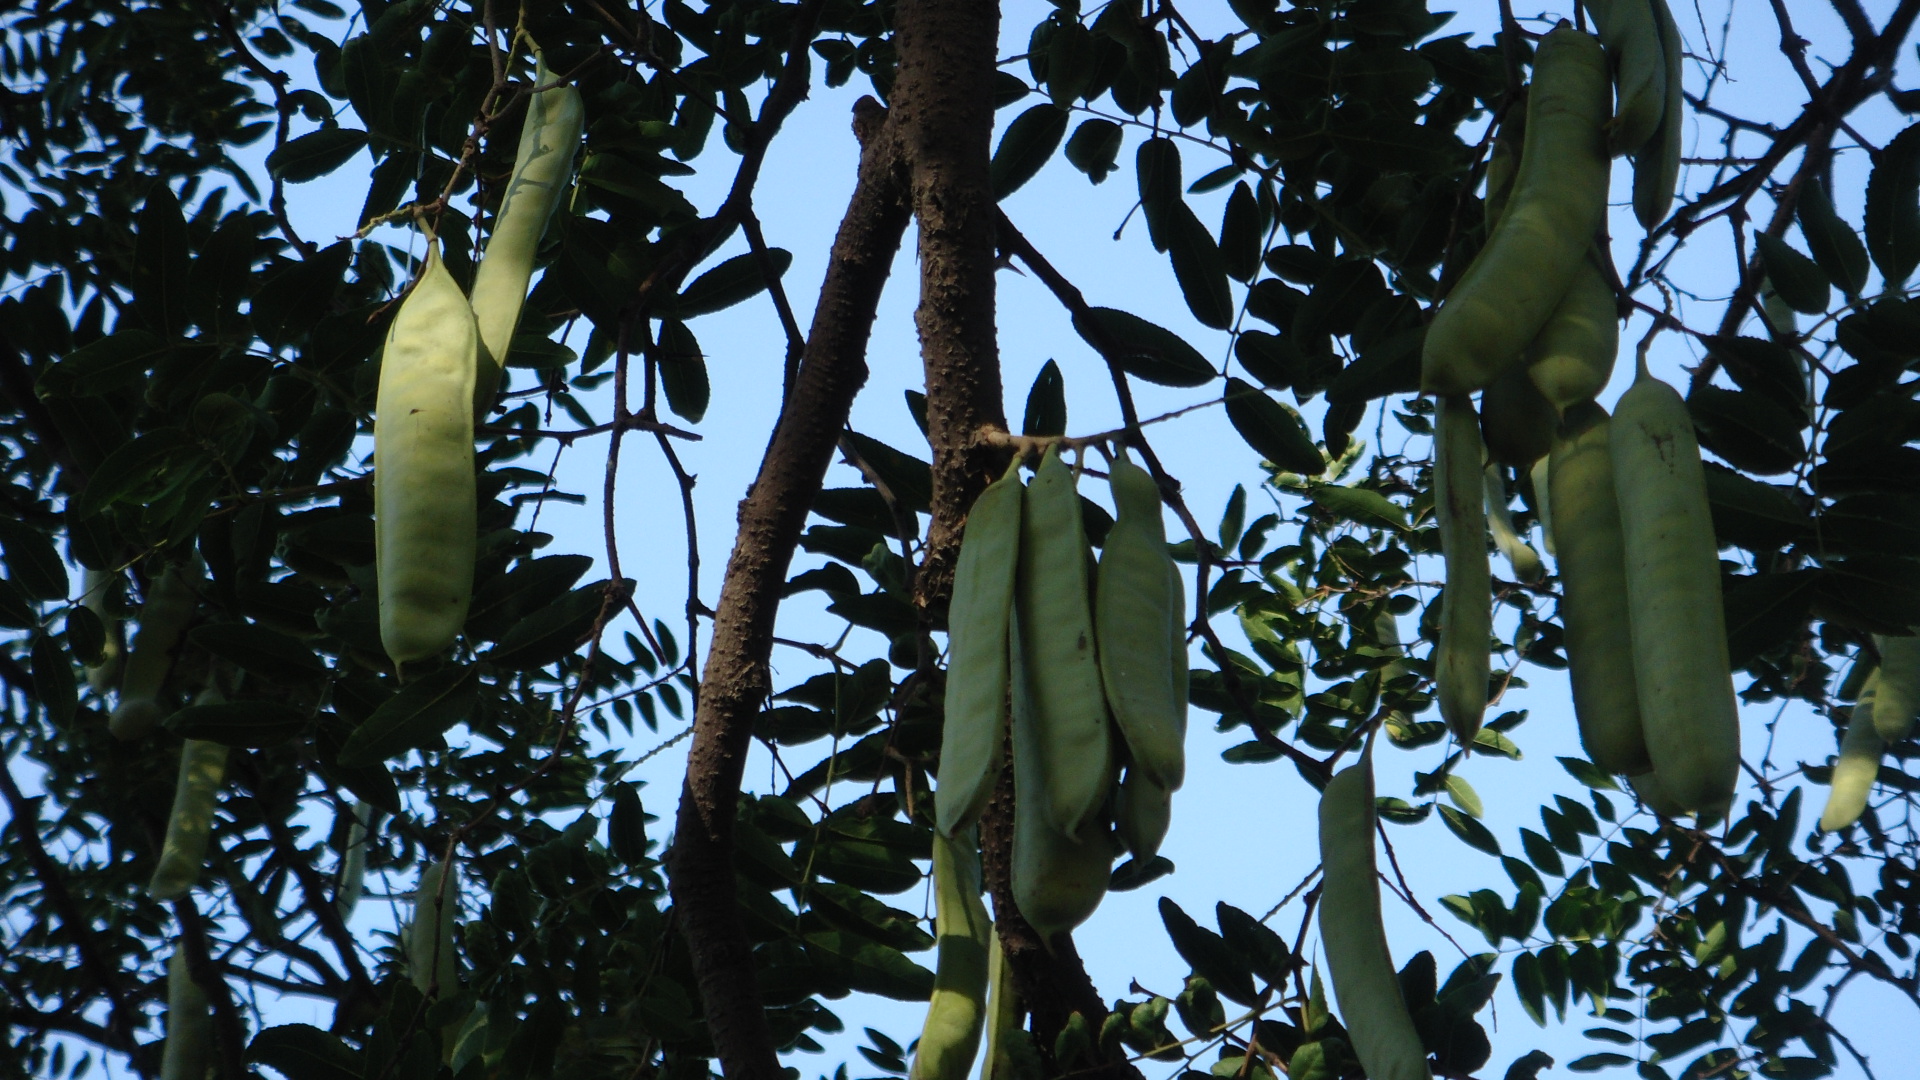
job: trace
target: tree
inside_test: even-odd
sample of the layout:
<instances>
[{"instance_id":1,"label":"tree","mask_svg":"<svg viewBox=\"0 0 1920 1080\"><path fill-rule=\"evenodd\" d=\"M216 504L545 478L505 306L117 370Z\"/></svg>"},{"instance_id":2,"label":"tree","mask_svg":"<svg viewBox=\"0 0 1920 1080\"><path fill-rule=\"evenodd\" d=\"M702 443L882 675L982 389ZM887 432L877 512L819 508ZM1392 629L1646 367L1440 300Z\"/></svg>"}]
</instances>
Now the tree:
<instances>
[{"instance_id":1,"label":"tree","mask_svg":"<svg viewBox=\"0 0 1920 1080\"><path fill-rule=\"evenodd\" d=\"M1656 816L1602 768L1564 758L1581 790L1540 808L1541 829L1479 820L1470 755L1520 757L1515 709L1460 745L1430 710L1437 621L1431 401L1418 396L1423 329L1486 237L1489 151L1516 120L1534 43L1563 11L1462 35L1414 0L1056 5L1028 30L966 0L450 3L79 0L5 15L5 295L0 301L0 536L7 945L0 966L13 1076L75 1074L96 1056L140 1075L329 1076L782 1075L779 1056L843 1025L826 1003L852 992L924 1000L931 935L888 898L923 881L940 736L946 610L969 506L1016 457L1047 444L1130 447L1154 474L1179 525L1195 652L1190 701L1234 739L1226 759L1317 789L1367 741L1382 776L1413 775L1413 798L1378 803L1388 825L1438 818L1461 844L1500 856L1508 881L1441 898L1387 866L1392 888L1482 932L1491 946L1442 979L1430 954L1404 955L1399 987L1440 1073L1496 1070L1478 1015L1505 983L1536 1023L1591 1004L1607 1047L1572 1064L1659 1076L1819 1076L1860 1057L1833 1002L1861 979L1920 1003L1920 894L1905 740L1892 743L1864 817L1838 834L1805 829L1802 802L1834 767L1773 761L1757 735L1846 726L1868 675L1920 622L1915 310L1905 285L1920 256L1920 135L1893 75L1920 0L1875 15L1846 0L1812 42L1781 3L1771 11L1801 98L1772 107L1728 80L1727 27L1683 11L1691 154L1680 199L1644 231L1614 220L1615 296L1631 342L1684 339L1699 355L1685 390L1707 465L1732 663L1748 710L1747 786L1721 819ZM398 673L379 633L369 444L384 338L432 231L463 288L498 214L532 99L577 87L588 134L475 445L479 492L473 603L455 649ZM1011 1074L1135 1076L1153 1059L1248 1076L1361 1076L1309 950L1317 885L1262 919L1222 904L1213 930L1164 901L1164 926L1193 973L1176 997L1103 997L1067 939L1043 943L1012 900L1010 780L980 823L984 881L1028 1031L997 1046ZM1194 320L1233 352L1222 368L1176 333L1082 293L998 206L1058 155L1096 184L1133 173L1145 226ZM782 405L764 459L741 504L718 596L702 598L692 477L678 453L720 399L695 335L705 317L744 302L772 303L786 332ZM539 507L565 497L532 454L605 435L610 499L629 436L642 436L678 480L690 563L682 623L643 616L624 568L658 564L657 535L621 535L607 501L603 557L540 553ZM805 331L754 207L769 150L812 89L859 80L859 173ZM1123 430L1071 433L1058 370L1044 371L1009 430L996 331L995 274L1010 265L1040 281L1109 366ZM878 305L909 224L915 227L923 388L908 397L927 447L894 447L848 427ZM1140 383L1174 388L1253 449L1243 466L1271 513L1238 488L1215 530L1182 497L1132 396ZM1496 577L1496 686L1568 663L1556 580ZM692 722L670 844L663 846L630 776L635 723ZM297 231L290 203L305 182L362 183L357 235L326 244ZM410 885L411 926L365 938L349 924L368 871ZM217 795L205 854L168 843L170 793L193 777ZM854 634L784 641L782 600L816 589ZM1506 465L1491 500L1525 536L1542 514L1531 472ZM789 769L781 791L751 791L742 769L757 744ZM818 666L783 684L769 662L778 637ZM1370 416L1410 433L1409 454L1356 437ZM294 997L324 1002L325 1028L274 1015ZM1114 887L1139 887L1169 867L1143 858L1116 870ZM903 1073L902 1048L878 1036L869 1063ZM108 725L133 697L164 722ZM836 454L865 485L822 489ZM1856 221L1837 176L1867 177ZM704 208L686 194L702 181L726 192ZM185 1060L203 1025L209 1065Z\"/></svg>"}]
</instances>

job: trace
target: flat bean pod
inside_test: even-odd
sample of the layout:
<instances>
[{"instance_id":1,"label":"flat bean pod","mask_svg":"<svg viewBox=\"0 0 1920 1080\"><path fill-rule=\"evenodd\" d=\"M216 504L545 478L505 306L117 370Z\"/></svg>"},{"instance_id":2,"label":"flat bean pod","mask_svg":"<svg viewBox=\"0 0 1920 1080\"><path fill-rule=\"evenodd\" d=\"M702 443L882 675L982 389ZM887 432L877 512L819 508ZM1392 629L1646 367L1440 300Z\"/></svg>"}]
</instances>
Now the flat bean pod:
<instances>
[{"instance_id":1,"label":"flat bean pod","mask_svg":"<svg viewBox=\"0 0 1920 1080\"><path fill-rule=\"evenodd\" d=\"M1104 543L1096 575L1095 602L1096 651L1107 702L1128 749L1132 767L1141 771L1165 791L1177 790L1184 778L1185 686L1176 686L1175 645L1166 629L1170 621L1178 622L1181 605L1178 574L1168 553L1157 482L1123 454L1114 459L1109 478L1117 515ZM1176 648L1184 655L1183 639Z\"/></svg>"},{"instance_id":2,"label":"flat bean pod","mask_svg":"<svg viewBox=\"0 0 1920 1080\"><path fill-rule=\"evenodd\" d=\"M1603 130L1609 111L1609 82L1604 51L1597 40L1567 25L1546 34L1535 54L1533 84L1529 94L1526 140L1511 194L1489 238L1433 318L1423 345L1422 389L1435 394L1463 393L1484 388L1518 359L1559 304L1605 216L1609 161Z\"/></svg>"},{"instance_id":3,"label":"flat bean pod","mask_svg":"<svg viewBox=\"0 0 1920 1080\"><path fill-rule=\"evenodd\" d=\"M1863 814L1875 783L1886 746L1876 729L1876 685L1882 678L1876 673L1856 700L1849 723L1843 735L1831 778L1829 795L1819 822L1820 830L1831 832L1841 831L1856 823Z\"/></svg>"},{"instance_id":4,"label":"flat bean pod","mask_svg":"<svg viewBox=\"0 0 1920 1080\"><path fill-rule=\"evenodd\" d=\"M1912 732L1920 706L1920 636L1875 635L1874 639L1881 656L1878 677L1878 703L1873 711L1875 727L1884 742L1893 743L1906 739Z\"/></svg>"},{"instance_id":5,"label":"flat bean pod","mask_svg":"<svg viewBox=\"0 0 1920 1080\"><path fill-rule=\"evenodd\" d=\"M478 324L481 346L474 387L474 415L483 416L491 409L527 292L540 241L565 189L583 133L584 107L580 92L572 85L551 86L553 76L536 48L535 85L551 87L530 94L513 171L473 281L471 302Z\"/></svg>"},{"instance_id":6,"label":"flat bean pod","mask_svg":"<svg viewBox=\"0 0 1920 1080\"><path fill-rule=\"evenodd\" d=\"M147 886L148 896L157 901L171 901L185 895L199 878L204 869L219 792L224 780L229 750L224 744L187 738L182 745L175 794L158 863Z\"/></svg>"},{"instance_id":7,"label":"flat bean pod","mask_svg":"<svg viewBox=\"0 0 1920 1080\"><path fill-rule=\"evenodd\" d=\"M166 1035L162 1053L161 1080L205 1080L211 1065L213 1036L212 1013L208 997L192 976L183 943L177 941L168 961Z\"/></svg>"},{"instance_id":8,"label":"flat bean pod","mask_svg":"<svg viewBox=\"0 0 1920 1080\"><path fill-rule=\"evenodd\" d=\"M1469 745L1479 730L1487 702L1492 606L1480 435L1472 403L1465 395L1442 397L1436 405L1434 477L1435 509L1445 565L1445 579L1439 637L1435 647L1433 667L1441 716L1460 743Z\"/></svg>"},{"instance_id":9,"label":"flat bean pod","mask_svg":"<svg viewBox=\"0 0 1920 1080\"><path fill-rule=\"evenodd\" d=\"M1020 548L1023 489L1016 466L979 495L969 512L956 565L948 617L949 647L941 751L935 801L940 832L950 835L975 823L989 801L1002 766L1009 686L1009 636Z\"/></svg>"},{"instance_id":10,"label":"flat bean pod","mask_svg":"<svg viewBox=\"0 0 1920 1080\"><path fill-rule=\"evenodd\" d=\"M168 713L159 700L174 663L174 654L197 609L198 595L188 575L198 576L199 565L195 561L191 570L182 566L167 566L154 576L140 615L139 626L121 676L119 698L109 720L109 731L118 738L128 740L142 738L151 733Z\"/></svg>"},{"instance_id":11,"label":"flat bean pod","mask_svg":"<svg viewBox=\"0 0 1920 1080\"><path fill-rule=\"evenodd\" d=\"M1739 724L1730 671L1722 602L1718 550L1693 423L1684 401L1673 388L1641 369L1635 383L1619 402L1608 435L1622 532L1628 606L1640 716L1649 756L1661 788L1678 805L1700 812L1718 811L1730 804L1739 770Z\"/></svg>"},{"instance_id":12,"label":"flat bean pod","mask_svg":"<svg viewBox=\"0 0 1920 1080\"><path fill-rule=\"evenodd\" d=\"M1610 773L1634 775L1651 769L1640 717L1628 610L1625 555L1609 445L1609 417L1600 406L1588 403L1571 408L1550 460L1549 501L1552 506L1556 556L1563 597L1560 606L1574 709L1583 745L1590 760Z\"/></svg>"},{"instance_id":13,"label":"flat bean pod","mask_svg":"<svg viewBox=\"0 0 1920 1080\"><path fill-rule=\"evenodd\" d=\"M1427 1056L1404 999L1384 931L1376 868L1374 789L1369 751L1353 766L1333 776L1322 794L1319 811L1319 838L1324 881L1317 911L1323 946L1337 1004L1354 1049L1369 1080L1431 1080Z\"/></svg>"},{"instance_id":14,"label":"flat bean pod","mask_svg":"<svg viewBox=\"0 0 1920 1080\"><path fill-rule=\"evenodd\" d=\"M437 243L430 242L422 276L403 302L392 323L381 362L375 422L374 512L379 620L383 645L397 667L436 655L451 645L464 623L471 597L476 546L476 500L472 404L479 343L474 315L458 285L441 263Z\"/></svg>"},{"instance_id":15,"label":"flat bean pod","mask_svg":"<svg viewBox=\"0 0 1920 1080\"><path fill-rule=\"evenodd\" d=\"M1090 598L1089 551L1073 476L1054 447L1049 449L1026 492L1021 525L1021 545L1015 599L1016 654L1022 655L1035 722L1030 727L1042 746L1028 766L1036 768L1042 794L1025 806L1039 809L1056 830L1074 839L1088 834L1113 784L1116 767L1112 728L1097 656Z\"/></svg>"},{"instance_id":16,"label":"flat bean pod","mask_svg":"<svg viewBox=\"0 0 1920 1080\"><path fill-rule=\"evenodd\" d=\"M966 1080L972 1069L986 1019L990 948L995 931L980 897L979 851L971 829L950 836L937 834L933 842L933 875L936 906L936 976L927 1014L909 1073L909 1080Z\"/></svg>"}]
</instances>

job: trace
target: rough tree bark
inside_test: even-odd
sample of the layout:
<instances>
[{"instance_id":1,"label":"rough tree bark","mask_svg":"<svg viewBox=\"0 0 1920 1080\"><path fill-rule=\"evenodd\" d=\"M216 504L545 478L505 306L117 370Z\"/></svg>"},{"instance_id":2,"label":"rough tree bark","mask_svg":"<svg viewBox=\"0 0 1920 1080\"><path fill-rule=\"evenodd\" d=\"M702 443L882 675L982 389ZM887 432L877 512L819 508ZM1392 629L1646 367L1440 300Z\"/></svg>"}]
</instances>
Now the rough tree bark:
<instances>
[{"instance_id":1,"label":"rough tree bark","mask_svg":"<svg viewBox=\"0 0 1920 1080\"><path fill-rule=\"evenodd\" d=\"M739 529L722 587L695 717L694 733L668 866L671 898L697 975L708 1028L724 1074L730 1080L783 1080L755 983L751 946L737 912L732 856L735 809L755 716L771 690L767 668L779 600L791 557L858 390L867 379L866 349L879 297L910 216L905 186L888 139L866 141L857 187L839 229L799 370L754 483L739 509Z\"/></svg>"}]
</instances>

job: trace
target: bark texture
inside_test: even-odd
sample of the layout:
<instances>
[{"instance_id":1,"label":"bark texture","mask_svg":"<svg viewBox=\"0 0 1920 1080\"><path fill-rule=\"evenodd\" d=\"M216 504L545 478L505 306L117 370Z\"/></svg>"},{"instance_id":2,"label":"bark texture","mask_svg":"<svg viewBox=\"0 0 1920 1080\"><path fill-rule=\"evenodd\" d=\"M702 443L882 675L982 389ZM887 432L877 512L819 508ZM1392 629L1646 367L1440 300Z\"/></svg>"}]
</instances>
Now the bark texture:
<instances>
[{"instance_id":1,"label":"bark texture","mask_svg":"<svg viewBox=\"0 0 1920 1080\"><path fill-rule=\"evenodd\" d=\"M887 140L878 137L864 147L858 185L839 230L799 370L753 485L739 508L739 530L721 590L695 718L694 735L668 863L671 896L699 983L706 1021L722 1069L728 1080L783 1080L755 981L751 945L737 911L732 857L735 810L755 717L771 690L768 669L776 613L791 557L857 393L867 378L866 349L879 297L910 215L904 184Z\"/></svg>"}]
</instances>

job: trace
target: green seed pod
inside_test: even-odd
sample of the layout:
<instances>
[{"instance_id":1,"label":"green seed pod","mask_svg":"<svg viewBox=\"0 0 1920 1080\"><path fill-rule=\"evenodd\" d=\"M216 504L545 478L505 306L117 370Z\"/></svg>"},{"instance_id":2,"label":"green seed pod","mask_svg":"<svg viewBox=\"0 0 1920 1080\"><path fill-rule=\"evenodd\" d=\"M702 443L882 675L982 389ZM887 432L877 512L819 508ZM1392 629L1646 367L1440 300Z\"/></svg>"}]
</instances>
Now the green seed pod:
<instances>
[{"instance_id":1,"label":"green seed pod","mask_svg":"<svg viewBox=\"0 0 1920 1080\"><path fill-rule=\"evenodd\" d=\"M1016 907L1051 950L1056 935L1071 931L1094 912L1106 892L1116 847L1103 821L1090 820L1078 840L1056 827L1047 811L1053 765L1062 759L1048 759L1054 741L1048 737L1030 687L1034 681L1025 669L1033 660L1023 645L1023 633L1016 619L1013 642L1012 713L1011 719L1015 785L1015 826L1010 878ZM1113 783L1111 758L1100 765L1103 797Z\"/></svg>"},{"instance_id":2,"label":"green seed pod","mask_svg":"<svg viewBox=\"0 0 1920 1080\"><path fill-rule=\"evenodd\" d=\"M479 343L473 311L439 257L437 244L430 241L423 274L401 306L391 325L380 368L375 430L375 538L381 639L396 668L438 654L452 643L464 623L471 596L476 545L476 503L472 402Z\"/></svg>"},{"instance_id":3,"label":"green seed pod","mask_svg":"<svg viewBox=\"0 0 1920 1080\"><path fill-rule=\"evenodd\" d=\"M1492 607L1483 480L1483 458L1477 421L1471 400L1463 395L1441 398L1437 404L1433 477L1436 515L1446 567L1439 638L1434 651L1433 669L1441 715L1460 743L1470 745L1480 726L1487 701Z\"/></svg>"},{"instance_id":4,"label":"green seed pod","mask_svg":"<svg viewBox=\"0 0 1920 1080\"><path fill-rule=\"evenodd\" d=\"M1638 799L1651 811L1665 818L1678 818L1691 813L1690 809L1672 798L1661 785L1656 772L1650 771L1628 777L1627 784Z\"/></svg>"},{"instance_id":5,"label":"green seed pod","mask_svg":"<svg viewBox=\"0 0 1920 1080\"><path fill-rule=\"evenodd\" d=\"M1011 965L1007 963L997 933L991 940L988 963L989 985L987 1004L986 1057L982 1080L1015 1080L1016 1074L1014 1042L1027 1036L1020 1026L1025 1011L1014 985Z\"/></svg>"},{"instance_id":6,"label":"green seed pod","mask_svg":"<svg viewBox=\"0 0 1920 1080\"><path fill-rule=\"evenodd\" d=\"M1878 674L1870 678L1852 710L1851 719L1843 735L1831 780L1830 792L1818 826L1822 831L1835 832L1844 830L1859 820L1869 800L1886 746L1876 729L1876 684L1882 681Z\"/></svg>"},{"instance_id":7,"label":"green seed pod","mask_svg":"<svg viewBox=\"0 0 1920 1080\"><path fill-rule=\"evenodd\" d=\"M119 699L109 719L109 731L124 741L142 738L151 733L167 714L159 699L174 662L174 653L197 609L198 597L194 582L200 576L197 558L189 568L170 565L155 575L140 614L139 627L122 673Z\"/></svg>"},{"instance_id":8,"label":"green seed pod","mask_svg":"<svg viewBox=\"0 0 1920 1080\"><path fill-rule=\"evenodd\" d=\"M1722 601L1718 551L1693 424L1684 401L1674 389L1641 369L1635 384L1619 401L1608 435L1622 531L1627 596L1640 715L1649 755L1661 788L1678 805L1706 814L1729 806L1739 771L1739 720L1730 674Z\"/></svg>"},{"instance_id":9,"label":"green seed pod","mask_svg":"<svg viewBox=\"0 0 1920 1080\"><path fill-rule=\"evenodd\" d=\"M82 606L98 617L106 631L105 642L99 662L87 665L86 676L89 685L95 693L106 694L117 686L126 663L125 633L123 621L118 613L112 610L110 602L115 589L124 578L115 572L87 569L83 576Z\"/></svg>"},{"instance_id":10,"label":"green seed pod","mask_svg":"<svg viewBox=\"0 0 1920 1080\"><path fill-rule=\"evenodd\" d=\"M1126 850L1137 860L1145 861L1156 855L1170 827L1172 792L1150 776L1129 768L1116 793L1115 814L1118 834Z\"/></svg>"},{"instance_id":11,"label":"green seed pod","mask_svg":"<svg viewBox=\"0 0 1920 1080\"><path fill-rule=\"evenodd\" d=\"M219 791L223 783L229 751L223 743L189 739L182 744L175 795L160 856L146 891L154 901L171 901L185 895L197 881L204 868Z\"/></svg>"},{"instance_id":12,"label":"green seed pod","mask_svg":"<svg viewBox=\"0 0 1920 1080\"><path fill-rule=\"evenodd\" d=\"M1496 546L1508 561L1518 581L1531 583L1539 580L1545 574L1541 558L1518 532L1512 521L1504 479L1497 465L1488 465L1483 472L1488 522Z\"/></svg>"},{"instance_id":13,"label":"green seed pod","mask_svg":"<svg viewBox=\"0 0 1920 1080\"><path fill-rule=\"evenodd\" d=\"M1619 344L1617 302L1608 278L1597 260L1609 257L1594 247L1581 262L1558 305L1526 351L1525 373L1549 405L1560 414L1577 403L1593 399L1605 388L1611 377Z\"/></svg>"},{"instance_id":14,"label":"green seed pod","mask_svg":"<svg viewBox=\"0 0 1920 1080\"><path fill-rule=\"evenodd\" d=\"M1586 754L1597 765L1610 773L1636 775L1651 769L1639 710L1628 609L1625 558L1609 443L1609 418L1602 407L1588 402L1570 409L1550 461L1549 500L1554 509L1553 529L1563 596L1560 607L1574 708Z\"/></svg>"},{"instance_id":15,"label":"green seed pod","mask_svg":"<svg viewBox=\"0 0 1920 1080\"><path fill-rule=\"evenodd\" d=\"M1535 462L1529 475L1536 516L1540 523L1546 553L1550 556L1555 556L1557 552L1553 528L1553 519L1550 492L1550 457Z\"/></svg>"},{"instance_id":16,"label":"green seed pod","mask_svg":"<svg viewBox=\"0 0 1920 1080\"><path fill-rule=\"evenodd\" d=\"M1533 83L1528 102L1527 134L1512 193L1489 238L1433 318L1423 346L1422 389L1435 394L1458 394L1484 388L1519 358L1559 304L1605 217L1609 162L1602 129L1609 112L1609 85L1605 54L1597 40L1567 25L1546 34L1535 54Z\"/></svg>"},{"instance_id":17,"label":"green seed pod","mask_svg":"<svg viewBox=\"0 0 1920 1080\"><path fill-rule=\"evenodd\" d=\"M935 805L940 832L948 836L975 823L989 801L1002 765L1009 681L1008 639L1019 556L1023 489L1016 466L980 494L968 514L956 568L949 610L949 663L945 691L944 721Z\"/></svg>"},{"instance_id":18,"label":"green seed pod","mask_svg":"<svg viewBox=\"0 0 1920 1080\"><path fill-rule=\"evenodd\" d=\"M177 941L168 962L166 1034L162 1057L161 1080L205 1080L211 1066L213 1034L211 1007L206 994L192 977L183 944Z\"/></svg>"},{"instance_id":19,"label":"green seed pod","mask_svg":"<svg viewBox=\"0 0 1920 1080\"><path fill-rule=\"evenodd\" d=\"M1658 26L1649 0L1606 0L1587 4L1614 68L1617 99L1616 115L1609 126L1609 148L1617 156L1637 151L1655 134L1665 112L1667 66Z\"/></svg>"},{"instance_id":20,"label":"green seed pod","mask_svg":"<svg viewBox=\"0 0 1920 1080\"><path fill-rule=\"evenodd\" d=\"M1645 229L1651 230L1664 220L1674 196L1681 164L1686 105L1683 93L1684 42L1665 0L1649 0L1659 35L1665 67L1665 105L1659 127L1634 157L1633 202L1636 217Z\"/></svg>"},{"instance_id":21,"label":"green seed pod","mask_svg":"<svg viewBox=\"0 0 1920 1080\"><path fill-rule=\"evenodd\" d=\"M1890 744L1904 740L1911 734L1920 706L1920 637L1875 635L1874 640L1881 657L1877 679L1877 702L1873 711L1874 725L1882 740Z\"/></svg>"},{"instance_id":22,"label":"green seed pod","mask_svg":"<svg viewBox=\"0 0 1920 1080\"><path fill-rule=\"evenodd\" d=\"M451 861L441 860L423 871L416 893L413 916L407 935L408 970L414 986L427 996L449 997L459 991L459 969L454 936L456 917L460 907L457 881L447 881Z\"/></svg>"},{"instance_id":23,"label":"green seed pod","mask_svg":"<svg viewBox=\"0 0 1920 1080\"><path fill-rule=\"evenodd\" d=\"M1322 794L1319 813L1319 840L1324 879L1318 912L1322 943L1338 1006L1354 1050L1370 1080L1431 1080L1426 1054L1403 997L1383 926L1375 856L1375 803L1369 749L1356 764L1333 777Z\"/></svg>"},{"instance_id":24,"label":"green seed pod","mask_svg":"<svg viewBox=\"0 0 1920 1080\"><path fill-rule=\"evenodd\" d=\"M1550 452L1554 430L1560 421L1557 412L1536 387L1527 370L1516 366L1503 373L1482 395L1480 425L1487 452L1493 461L1524 470Z\"/></svg>"},{"instance_id":25,"label":"green seed pod","mask_svg":"<svg viewBox=\"0 0 1920 1080\"><path fill-rule=\"evenodd\" d=\"M1144 773L1166 792L1178 789L1184 777L1185 686L1176 686L1175 646L1165 627L1177 620L1181 605L1179 578L1167 550L1158 486L1149 473L1122 454L1113 460L1110 482L1117 517L1105 540L1096 576L1095 624L1100 671L1109 707L1127 744L1133 768ZM1183 639L1176 650L1185 654Z\"/></svg>"},{"instance_id":26,"label":"green seed pod","mask_svg":"<svg viewBox=\"0 0 1920 1080\"><path fill-rule=\"evenodd\" d=\"M565 84L531 94L511 177L473 282L471 305L477 319L481 345L473 390L474 415L482 418L491 409L527 292L540 241L571 175L573 159L582 139L584 112L582 96L575 87ZM536 86L548 86L554 79L536 47Z\"/></svg>"},{"instance_id":27,"label":"green seed pod","mask_svg":"<svg viewBox=\"0 0 1920 1080\"><path fill-rule=\"evenodd\" d=\"M1041 749L1031 757L1043 793L1024 804L1030 811L1037 807L1057 831L1073 839L1088 836L1111 788L1116 767L1110 719L1098 663L1089 592L1089 552L1073 475L1051 447L1026 491L1013 621L1019 640L1025 643L1024 664L1034 717L1033 730Z\"/></svg>"},{"instance_id":28,"label":"green seed pod","mask_svg":"<svg viewBox=\"0 0 1920 1080\"><path fill-rule=\"evenodd\" d=\"M370 829L378 812L370 803L360 799L352 806L346 849L343 853L335 896L336 909L343 922L351 918L363 891Z\"/></svg>"},{"instance_id":29,"label":"green seed pod","mask_svg":"<svg viewBox=\"0 0 1920 1080\"><path fill-rule=\"evenodd\" d=\"M954 836L936 835L933 848L933 873L936 908L936 972L934 988L908 1080L966 1080L972 1070L986 1019L989 955L994 929L981 899L978 846L971 828Z\"/></svg>"}]
</instances>

